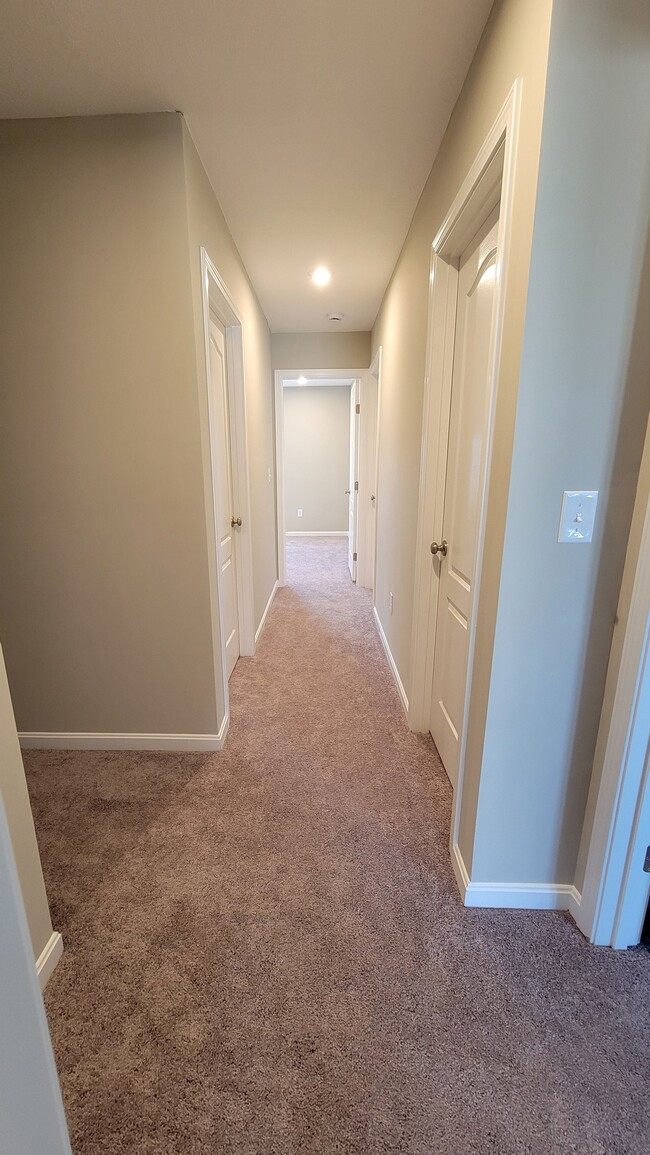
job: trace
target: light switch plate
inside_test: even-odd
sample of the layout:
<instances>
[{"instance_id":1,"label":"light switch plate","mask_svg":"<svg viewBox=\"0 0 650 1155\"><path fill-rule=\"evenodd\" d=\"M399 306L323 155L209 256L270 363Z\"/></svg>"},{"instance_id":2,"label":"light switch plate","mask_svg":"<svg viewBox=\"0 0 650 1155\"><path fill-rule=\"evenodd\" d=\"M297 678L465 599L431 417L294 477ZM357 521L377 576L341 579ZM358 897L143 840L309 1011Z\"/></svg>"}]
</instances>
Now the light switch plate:
<instances>
[{"instance_id":1,"label":"light switch plate","mask_svg":"<svg viewBox=\"0 0 650 1155\"><path fill-rule=\"evenodd\" d=\"M559 543L589 543L592 539L598 495L598 491L564 491L558 538Z\"/></svg>"}]
</instances>

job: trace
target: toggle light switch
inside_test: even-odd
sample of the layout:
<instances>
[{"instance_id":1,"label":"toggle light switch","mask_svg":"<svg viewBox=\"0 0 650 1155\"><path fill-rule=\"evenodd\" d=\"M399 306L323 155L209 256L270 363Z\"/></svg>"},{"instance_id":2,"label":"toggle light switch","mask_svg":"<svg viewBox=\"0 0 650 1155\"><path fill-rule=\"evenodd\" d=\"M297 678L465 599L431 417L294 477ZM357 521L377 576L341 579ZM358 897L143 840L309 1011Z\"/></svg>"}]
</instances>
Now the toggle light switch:
<instances>
[{"instance_id":1,"label":"toggle light switch","mask_svg":"<svg viewBox=\"0 0 650 1155\"><path fill-rule=\"evenodd\" d=\"M592 539L598 495L598 491L564 491L558 538L558 542L565 543L591 542Z\"/></svg>"}]
</instances>

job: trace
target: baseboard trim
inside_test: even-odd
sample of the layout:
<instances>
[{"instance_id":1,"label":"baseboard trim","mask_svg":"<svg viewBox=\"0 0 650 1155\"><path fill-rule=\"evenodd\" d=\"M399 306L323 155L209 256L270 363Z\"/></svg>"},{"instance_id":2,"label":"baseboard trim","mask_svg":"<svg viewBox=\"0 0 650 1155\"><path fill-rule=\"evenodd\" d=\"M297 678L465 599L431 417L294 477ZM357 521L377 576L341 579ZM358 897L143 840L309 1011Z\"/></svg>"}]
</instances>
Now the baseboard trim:
<instances>
[{"instance_id":1,"label":"baseboard trim","mask_svg":"<svg viewBox=\"0 0 650 1155\"><path fill-rule=\"evenodd\" d=\"M454 844L451 857L453 870L465 906L477 908L521 909L540 910L567 910L572 913L579 908L580 894L572 884L537 883L485 883L471 882L458 844Z\"/></svg>"},{"instance_id":2,"label":"baseboard trim","mask_svg":"<svg viewBox=\"0 0 650 1155\"><path fill-rule=\"evenodd\" d=\"M20 746L24 749L111 750L193 751L217 751L222 748L228 728L228 719L224 719L219 734L131 734L79 732L25 732L19 733Z\"/></svg>"},{"instance_id":3,"label":"baseboard trim","mask_svg":"<svg viewBox=\"0 0 650 1155\"><path fill-rule=\"evenodd\" d=\"M279 587L279 581L276 580L256 631L255 636L255 643L256 645L262 633L275 596Z\"/></svg>"},{"instance_id":4,"label":"baseboard trim","mask_svg":"<svg viewBox=\"0 0 650 1155\"><path fill-rule=\"evenodd\" d=\"M382 626L376 607L373 607L373 614L376 626L393 675L404 710L408 719L408 699L387 639Z\"/></svg>"},{"instance_id":5,"label":"baseboard trim","mask_svg":"<svg viewBox=\"0 0 650 1155\"><path fill-rule=\"evenodd\" d=\"M286 531L285 536L288 538L313 537L324 537L349 538L349 533L345 531Z\"/></svg>"},{"instance_id":6,"label":"baseboard trim","mask_svg":"<svg viewBox=\"0 0 650 1155\"><path fill-rule=\"evenodd\" d=\"M63 951L63 940L60 932L53 932L40 955L36 961L36 969L41 991L43 991L62 955Z\"/></svg>"},{"instance_id":7,"label":"baseboard trim","mask_svg":"<svg viewBox=\"0 0 650 1155\"><path fill-rule=\"evenodd\" d=\"M569 905L568 909L570 914L578 926L582 929L580 926L580 915L582 895L575 886L571 888L571 892L569 899Z\"/></svg>"}]
</instances>

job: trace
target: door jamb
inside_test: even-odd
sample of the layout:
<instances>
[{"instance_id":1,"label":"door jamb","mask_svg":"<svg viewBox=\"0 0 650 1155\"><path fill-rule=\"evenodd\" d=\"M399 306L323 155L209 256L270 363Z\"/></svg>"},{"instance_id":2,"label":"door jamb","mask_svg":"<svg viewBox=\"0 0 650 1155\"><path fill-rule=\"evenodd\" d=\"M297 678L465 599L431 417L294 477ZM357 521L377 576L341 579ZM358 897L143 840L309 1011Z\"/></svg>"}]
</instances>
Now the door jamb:
<instances>
[{"instance_id":1,"label":"door jamb","mask_svg":"<svg viewBox=\"0 0 650 1155\"><path fill-rule=\"evenodd\" d=\"M283 433L284 427L284 380L297 378L302 375L312 380L352 380L360 383L368 372L368 369L327 369L293 368L291 369L275 369L274 374L275 441L277 533L278 585L286 586L286 547L285 514L284 457Z\"/></svg>"},{"instance_id":2,"label":"door jamb","mask_svg":"<svg viewBox=\"0 0 650 1155\"><path fill-rule=\"evenodd\" d=\"M224 327L226 354L226 376L228 395L233 501L238 516L242 516L242 526L235 539L237 602L240 645L240 656L251 656L255 651L252 543L246 417L242 320L228 289L204 247L201 247L201 277L209 443L207 467L208 475L206 515L210 556L210 580L213 654L216 688L222 687L225 717L221 720L220 733L227 729L229 718L229 697L223 625L223 593L221 588L215 527L216 483L215 459L216 455L214 404L211 385L210 340L210 317L215 318Z\"/></svg>"},{"instance_id":3,"label":"door jamb","mask_svg":"<svg viewBox=\"0 0 650 1155\"><path fill-rule=\"evenodd\" d=\"M497 296L490 343L490 397L483 468L483 497L479 516L475 584L469 635L468 662L463 725L461 734L458 782L454 794L451 841L452 853L457 842L470 702L469 698L476 627L476 608L479 602L496 399L499 377L503 323L511 242L513 202L522 88L522 81L517 79L459 190L432 244L431 257L418 514L408 722L412 730L428 732L437 608L430 541L441 533L447 460L458 273L455 265L461 253L494 208L500 203L497 266Z\"/></svg>"}]
</instances>

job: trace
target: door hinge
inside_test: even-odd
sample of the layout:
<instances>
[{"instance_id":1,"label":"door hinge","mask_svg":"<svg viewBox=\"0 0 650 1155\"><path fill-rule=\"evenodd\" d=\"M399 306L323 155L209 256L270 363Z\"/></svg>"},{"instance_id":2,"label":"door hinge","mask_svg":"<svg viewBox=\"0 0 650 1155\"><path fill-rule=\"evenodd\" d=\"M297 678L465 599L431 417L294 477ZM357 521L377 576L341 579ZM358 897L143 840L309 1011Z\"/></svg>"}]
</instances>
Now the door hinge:
<instances>
[{"instance_id":1,"label":"door hinge","mask_svg":"<svg viewBox=\"0 0 650 1155\"><path fill-rule=\"evenodd\" d=\"M353 561L355 561L356 562L358 558L357 552L354 552L353 555Z\"/></svg>"},{"instance_id":2,"label":"door hinge","mask_svg":"<svg viewBox=\"0 0 650 1155\"><path fill-rule=\"evenodd\" d=\"M358 492L359 488L359 483L360 482L356 481L354 483L354 488L355 492Z\"/></svg>"},{"instance_id":3,"label":"door hinge","mask_svg":"<svg viewBox=\"0 0 650 1155\"><path fill-rule=\"evenodd\" d=\"M361 408L360 403L357 403L356 406L356 413L359 414L360 414Z\"/></svg>"}]
</instances>

